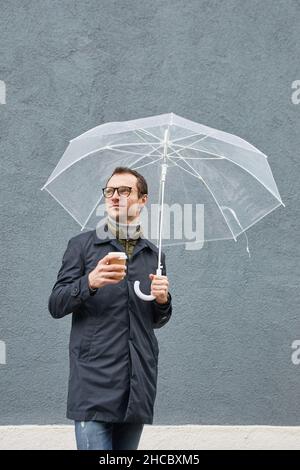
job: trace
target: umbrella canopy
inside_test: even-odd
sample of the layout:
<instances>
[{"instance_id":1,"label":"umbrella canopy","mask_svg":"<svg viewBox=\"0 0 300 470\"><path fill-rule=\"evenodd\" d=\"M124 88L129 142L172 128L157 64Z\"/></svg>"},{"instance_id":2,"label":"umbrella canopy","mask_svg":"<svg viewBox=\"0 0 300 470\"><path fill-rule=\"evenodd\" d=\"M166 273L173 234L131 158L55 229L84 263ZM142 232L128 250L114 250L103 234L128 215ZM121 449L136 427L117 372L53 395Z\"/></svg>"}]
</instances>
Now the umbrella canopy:
<instances>
[{"instance_id":1,"label":"umbrella canopy","mask_svg":"<svg viewBox=\"0 0 300 470\"><path fill-rule=\"evenodd\" d=\"M80 225L82 230L95 228L98 222L97 207L103 202L101 188L116 166L127 166L142 173L148 182L150 202L159 204L162 164L167 164L165 202L170 208L175 204L181 205L196 204L203 205L207 222L204 228L204 233L196 240L236 239L243 232L277 207L283 204L269 165L267 156L246 141L236 136L188 120L174 114L170 113L129 121L108 123L98 126L71 140L65 152L42 189L48 191ZM182 237L169 235L163 238L162 244L183 243L192 240L182 232ZM148 234L150 239L157 240L157 232L152 229ZM165 142L165 130L169 131Z\"/></svg>"},{"instance_id":2,"label":"umbrella canopy","mask_svg":"<svg viewBox=\"0 0 300 470\"><path fill-rule=\"evenodd\" d=\"M148 183L151 213L144 211L142 220L145 236L159 246L159 270L160 264L161 246L186 243L191 248L205 241L231 239L237 240L237 237L283 203L269 165L267 156L252 145L239 137L183 118L173 113L169 113L135 120L102 124L71 140L65 152L42 189L48 191L80 225L82 229L94 229L105 216L103 196L101 188L117 166L125 166L136 170L144 176Z\"/></svg>"}]
</instances>

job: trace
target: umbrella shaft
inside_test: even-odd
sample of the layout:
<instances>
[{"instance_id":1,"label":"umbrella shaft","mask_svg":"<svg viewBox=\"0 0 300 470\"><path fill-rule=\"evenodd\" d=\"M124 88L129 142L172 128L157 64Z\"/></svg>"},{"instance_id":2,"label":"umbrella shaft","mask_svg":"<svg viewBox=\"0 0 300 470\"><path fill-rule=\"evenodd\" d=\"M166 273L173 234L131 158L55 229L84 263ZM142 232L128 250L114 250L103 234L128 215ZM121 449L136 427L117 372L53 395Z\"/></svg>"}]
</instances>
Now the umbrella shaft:
<instances>
[{"instance_id":1,"label":"umbrella shaft","mask_svg":"<svg viewBox=\"0 0 300 470\"><path fill-rule=\"evenodd\" d=\"M164 202L164 198L165 184L167 169L167 164L162 164L161 181L161 199L160 203L161 207L160 213L159 230L159 247L158 266L158 270L161 270L161 254L162 236L163 220Z\"/></svg>"},{"instance_id":2,"label":"umbrella shaft","mask_svg":"<svg viewBox=\"0 0 300 470\"><path fill-rule=\"evenodd\" d=\"M162 237L163 219L164 201L165 179L166 181L167 166L168 166L166 162L167 158L168 142L169 132L169 128L165 130L164 137L164 155L163 162L161 168L162 168L161 173L161 183L160 181L161 189L160 211L159 232L159 251L158 262L157 275L161 274L161 268L162 270L161 261L161 253Z\"/></svg>"}]
</instances>

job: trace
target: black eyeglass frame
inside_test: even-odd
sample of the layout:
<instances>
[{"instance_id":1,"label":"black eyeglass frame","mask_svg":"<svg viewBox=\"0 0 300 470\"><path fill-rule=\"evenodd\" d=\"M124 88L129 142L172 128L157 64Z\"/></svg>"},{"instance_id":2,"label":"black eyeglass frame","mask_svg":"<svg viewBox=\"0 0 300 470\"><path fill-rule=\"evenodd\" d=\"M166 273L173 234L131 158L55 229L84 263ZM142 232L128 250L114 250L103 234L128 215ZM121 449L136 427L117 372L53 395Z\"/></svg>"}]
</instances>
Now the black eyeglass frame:
<instances>
[{"instance_id":1,"label":"black eyeglass frame","mask_svg":"<svg viewBox=\"0 0 300 470\"><path fill-rule=\"evenodd\" d=\"M116 189L119 196L120 197L124 197L124 196L125 195L120 194L119 190L121 189L119 188L125 188L129 190L129 192L127 196L125 196L125 197L129 197L131 193L134 188L127 186L122 185L122 186L117 187L113 187L107 186L109 187L102 188L103 196L106 198L112 198L115 193ZM105 190L108 189L113 189L113 192L111 196L106 196L105 194Z\"/></svg>"}]
</instances>

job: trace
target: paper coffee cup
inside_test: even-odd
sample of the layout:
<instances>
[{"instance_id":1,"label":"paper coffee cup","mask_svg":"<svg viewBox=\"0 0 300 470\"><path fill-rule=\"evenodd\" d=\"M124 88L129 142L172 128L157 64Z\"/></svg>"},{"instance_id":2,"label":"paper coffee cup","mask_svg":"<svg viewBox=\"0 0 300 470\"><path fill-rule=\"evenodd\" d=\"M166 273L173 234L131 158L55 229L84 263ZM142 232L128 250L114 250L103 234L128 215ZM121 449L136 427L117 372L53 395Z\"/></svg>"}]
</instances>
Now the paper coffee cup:
<instances>
[{"instance_id":1,"label":"paper coffee cup","mask_svg":"<svg viewBox=\"0 0 300 470\"><path fill-rule=\"evenodd\" d=\"M122 252L109 252L108 255L110 259L110 264L114 264L125 265L126 263L127 257L126 253Z\"/></svg>"}]
</instances>

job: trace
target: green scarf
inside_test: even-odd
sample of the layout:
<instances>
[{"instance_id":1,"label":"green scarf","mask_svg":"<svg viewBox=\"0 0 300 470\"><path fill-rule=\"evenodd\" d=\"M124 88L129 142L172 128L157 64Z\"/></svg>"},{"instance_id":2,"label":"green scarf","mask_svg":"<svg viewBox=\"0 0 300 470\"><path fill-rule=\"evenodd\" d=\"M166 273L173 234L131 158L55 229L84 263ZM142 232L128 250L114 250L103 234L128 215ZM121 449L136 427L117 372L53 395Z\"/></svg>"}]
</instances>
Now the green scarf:
<instances>
[{"instance_id":1,"label":"green scarf","mask_svg":"<svg viewBox=\"0 0 300 470\"><path fill-rule=\"evenodd\" d=\"M139 222L128 224L123 224L119 223L115 220L108 216L107 221L107 225L109 230L112 234L124 248L125 251L129 259L130 259L133 253L136 244L138 240L142 235L143 233Z\"/></svg>"}]
</instances>

